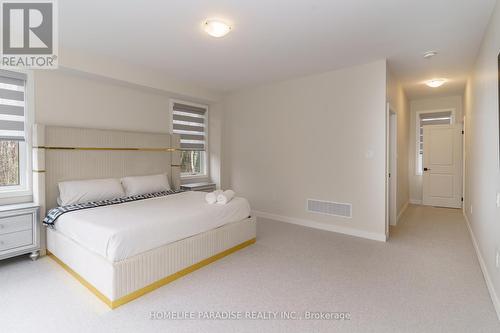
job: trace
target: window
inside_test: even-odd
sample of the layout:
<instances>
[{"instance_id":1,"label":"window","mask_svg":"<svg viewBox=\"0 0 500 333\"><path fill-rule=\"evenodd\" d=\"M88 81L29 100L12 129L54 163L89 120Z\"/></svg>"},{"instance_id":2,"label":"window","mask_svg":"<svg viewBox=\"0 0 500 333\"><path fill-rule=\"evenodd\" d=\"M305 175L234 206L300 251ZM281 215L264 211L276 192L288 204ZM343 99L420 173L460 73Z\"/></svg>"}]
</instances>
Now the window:
<instances>
[{"instance_id":1,"label":"window","mask_svg":"<svg viewBox=\"0 0 500 333\"><path fill-rule=\"evenodd\" d=\"M423 175L423 138L424 126L431 125L445 125L453 123L453 115L452 111L440 111L438 112L423 112L417 114L417 135L416 139L417 145L416 168L416 175Z\"/></svg>"},{"instance_id":2,"label":"window","mask_svg":"<svg viewBox=\"0 0 500 333\"><path fill-rule=\"evenodd\" d=\"M28 152L25 127L26 119L25 105L26 75L21 73L0 70L0 194L4 197L12 195L15 192L19 192L28 190Z\"/></svg>"},{"instance_id":3,"label":"window","mask_svg":"<svg viewBox=\"0 0 500 333\"><path fill-rule=\"evenodd\" d=\"M173 133L180 134L180 146L182 150L181 155L181 176L186 177L207 176L207 107L183 102L174 102L172 108L172 115Z\"/></svg>"}]
</instances>

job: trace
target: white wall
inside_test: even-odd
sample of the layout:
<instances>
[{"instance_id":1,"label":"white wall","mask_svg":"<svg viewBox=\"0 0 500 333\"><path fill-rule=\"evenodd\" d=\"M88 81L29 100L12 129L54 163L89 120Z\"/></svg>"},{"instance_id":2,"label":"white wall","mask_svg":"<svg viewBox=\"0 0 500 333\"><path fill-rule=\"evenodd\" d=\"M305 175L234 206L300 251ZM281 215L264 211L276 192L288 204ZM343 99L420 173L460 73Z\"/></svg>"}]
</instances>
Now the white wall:
<instances>
[{"instance_id":1,"label":"white wall","mask_svg":"<svg viewBox=\"0 0 500 333\"><path fill-rule=\"evenodd\" d=\"M170 98L180 98L177 94L100 76L91 75L77 71L63 69L57 70L36 71L34 76L35 84L35 122L52 125L98 128L164 133L169 132L170 112ZM204 99L195 96L189 97L181 97L188 101L209 104L209 148L214 151L210 164L211 177L220 184L221 129L222 113L215 102L209 103Z\"/></svg>"},{"instance_id":2,"label":"white wall","mask_svg":"<svg viewBox=\"0 0 500 333\"><path fill-rule=\"evenodd\" d=\"M409 103L402 86L392 74L388 70L387 79L387 99L391 106L397 112L397 212L399 216L407 206L410 197L409 182L409 154L410 132L410 112Z\"/></svg>"},{"instance_id":3,"label":"white wall","mask_svg":"<svg viewBox=\"0 0 500 333\"><path fill-rule=\"evenodd\" d=\"M169 96L144 89L136 89L108 81L61 71L47 71L35 72L35 121L42 124L111 129L154 132L161 132L165 133L169 131Z\"/></svg>"},{"instance_id":4,"label":"white wall","mask_svg":"<svg viewBox=\"0 0 500 333\"><path fill-rule=\"evenodd\" d=\"M463 123L463 96L448 96L446 97L441 97L435 98L414 100L410 101L410 133L409 160L410 193L410 200L414 203L421 203L422 199L422 189L423 175L416 175L416 140L417 136L416 123L416 114L420 111L424 111L448 109L455 109L455 121L458 125Z\"/></svg>"},{"instance_id":5,"label":"white wall","mask_svg":"<svg viewBox=\"0 0 500 333\"><path fill-rule=\"evenodd\" d=\"M211 102L216 102L221 99L222 94L216 91L180 81L169 77L160 71L145 67L121 61L115 57L110 58L102 55L97 56L93 54L86 53L81 50L76 51L62 47L59 51L59 67L63 69L68 69L97 76L113 79L121 82L128 83L167 92L174 95L179 98L186 97L193 97Z\"/></svg>"},{"instance_id":6,"label":"white wall","mask_svg":"<svg viewBox=\"0 0 500 333\"><path fill-rule=\"evenodd\" d=\"M377 61L369 64L263 86L231 94L225 101L225 125L223 133L223 184L249 199L253 209L292 222L379 239L385 239L385 157L386 61ZM353 204L353 218L349 219L305 212L308 198Z\"/></svg>"},{"instance_id":7,"label":"white wall","mask_svg":"<svg viewBox=\"0 0 500 333\"><path fill-rule=\"evenodd\" d=\"M485 35L472 75L468 83L465 96L465 107L466 121L465 125L466 155L465 210L477 247L478 253L484 274L498 314L500 319L500 268L496 267L496 250L500 251L500 208L496 207L496 196L500 191L499 142L499 97L497 57L500 51L500 4L498 4L490 20L490 24Z\"/></svg>"}]
</instances>

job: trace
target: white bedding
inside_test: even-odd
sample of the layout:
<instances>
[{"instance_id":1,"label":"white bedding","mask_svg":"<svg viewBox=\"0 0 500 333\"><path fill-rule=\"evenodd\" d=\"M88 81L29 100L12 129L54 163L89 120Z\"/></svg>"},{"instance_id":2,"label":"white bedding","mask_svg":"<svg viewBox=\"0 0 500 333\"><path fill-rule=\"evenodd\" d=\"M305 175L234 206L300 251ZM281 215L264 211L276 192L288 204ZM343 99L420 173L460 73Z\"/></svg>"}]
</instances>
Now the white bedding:
<instances>
[{"instance_id":1,"label":"white bedding","mask_svg":"<svg viewBox=\"0 0 500 333\"><path fill-rule=\"evenodd\" d=\"M245 219L250 215L250 207L247 199L236 197L225 205L211 205L206 202L204 192L189 191L156 198L142 200L126 203L87 209L66 213L59 217L55 223L56 230L90 250L99 254L112 262L119 261L147 251L227 224Z\"/></svg>"}]
</instances>

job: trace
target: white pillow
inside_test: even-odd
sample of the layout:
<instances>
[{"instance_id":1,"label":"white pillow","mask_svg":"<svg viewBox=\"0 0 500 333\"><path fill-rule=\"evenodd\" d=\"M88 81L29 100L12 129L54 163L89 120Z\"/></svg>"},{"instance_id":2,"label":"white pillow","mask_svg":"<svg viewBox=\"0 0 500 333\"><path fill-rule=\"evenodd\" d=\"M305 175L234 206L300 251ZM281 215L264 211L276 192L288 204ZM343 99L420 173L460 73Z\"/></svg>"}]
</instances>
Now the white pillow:
<instances>
[{"instance_id":1,"label":"white pillow","mask_svg":"<svg viewBox=\"0 0 500 333\"><path fill-rule=\"evenodd\" d=\"M67 205L117 198L126 196L119 179L109 178L111 179L102 179L82 180L61 182L58 184L59 192L58 204L63 206Z\"/></svg>"},{"instance_id":2,"label":"white pillow","mask_svg":"<svg viewBox=\"0 0 500 333\"><path fill-rule=\"evenodd\" d=\"M167 174L157 174L159 175L125 177L120 180L127 196L139 195L148 193L152 193L170 190L170 186L168 181Z\"/></svg>"}]
</instances>

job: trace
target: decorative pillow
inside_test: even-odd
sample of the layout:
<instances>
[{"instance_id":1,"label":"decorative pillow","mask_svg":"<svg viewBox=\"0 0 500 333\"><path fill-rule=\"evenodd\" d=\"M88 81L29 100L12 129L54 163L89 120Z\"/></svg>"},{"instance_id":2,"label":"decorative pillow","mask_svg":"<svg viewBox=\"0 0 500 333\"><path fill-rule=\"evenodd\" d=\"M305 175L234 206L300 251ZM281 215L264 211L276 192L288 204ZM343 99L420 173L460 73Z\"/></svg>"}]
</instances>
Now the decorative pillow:
<instances>
[{"instance_id":1,"label":"decorative pillow","mask_svg":"<svg viewBox=\"0 0 500 333\"><path fill-rule=\"evenodd\" d=\"M120 180L127 196L139 195L148 193L152 193L170 190L170 186L168 180L167 174L160 174L156 175L142 176L137 176L125 177Z\"/></svg>"},{"instance_id":2,"label":"decorative pillow","mask_svg":"<svg viewBox=\"0 0 500 333\"><path fill-rule=\"evenodd\" d=\"M110 178L108 179L103 179L81 180L60 182L58 185L59 189L59 197L57 200L58 204L62 206L81 203L118 198L126 196L119 179Z\"/></svg>"}]
</instances>

